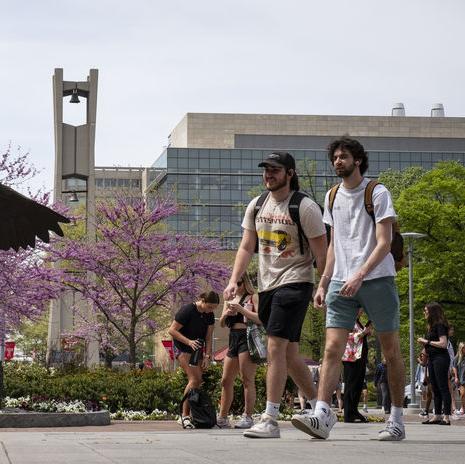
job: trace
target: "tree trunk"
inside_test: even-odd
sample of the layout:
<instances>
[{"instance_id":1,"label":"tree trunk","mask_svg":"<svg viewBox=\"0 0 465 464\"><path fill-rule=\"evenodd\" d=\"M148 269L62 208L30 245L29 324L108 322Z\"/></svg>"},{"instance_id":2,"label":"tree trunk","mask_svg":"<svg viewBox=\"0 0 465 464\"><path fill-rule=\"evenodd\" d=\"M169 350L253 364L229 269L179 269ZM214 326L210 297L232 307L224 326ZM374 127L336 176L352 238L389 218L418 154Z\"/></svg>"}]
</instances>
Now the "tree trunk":
<instances>
[{"instance_id":1,"label":"tree trunk","mask_svg":"<svg viewBox=\"0 0 465 464\"><path fill-rule=\"evenodd\" d=\"M129 363L134 370L136 366L136 353L135 332L135 323L131 320L131 324L129 336Z\"/></svg>"},{"instance_id":2,"label":"tree trunk","mask_svg":"<svg viewBox=\"0 0 465 464\"><path fill-rule=\"evenodd\" d=\"M115 357L115 355L112 350L106 349L104 351L104 364L105 368L111 369L112 367L112 363Z\"/></svg>"}]
</instances>

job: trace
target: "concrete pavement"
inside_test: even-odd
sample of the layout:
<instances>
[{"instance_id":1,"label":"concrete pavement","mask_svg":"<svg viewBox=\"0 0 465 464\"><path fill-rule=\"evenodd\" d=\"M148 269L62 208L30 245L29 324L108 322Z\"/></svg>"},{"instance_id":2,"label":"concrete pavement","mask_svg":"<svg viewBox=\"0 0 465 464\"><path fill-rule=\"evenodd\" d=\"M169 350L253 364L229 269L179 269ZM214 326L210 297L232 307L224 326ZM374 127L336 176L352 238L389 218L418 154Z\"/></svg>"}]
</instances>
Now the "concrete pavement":
<instances>
[{"instance_id":1,"label":"concrete pavement","mask_svg":"<svg viewBox=\"0 0 465 464\"><path fill-rule=\"evenodd\" d=\"M134 464L154 463L173 464L183 463L196 464L236 464L241 462L274 464L311 462L337 464L341 463L374 464L392 463L401 464L446 462L450 464L460 464L465 462L465 427L460 422L449 427L425 425L415 422L407 423L407 439L401 443L377 442L376 437L383 424L378 423L360 424L336 424L329 439L324 441L314 439L293 428L290 423L281 423L281 439L245 439L240 430L226 429L199 430L185 431L173 422L131 423L119 423L106 427L92 427L53 429L36 429L32 430L18 429L0 432L0 464L33 464L37 463Z\"/></svg>"}]
</instances>

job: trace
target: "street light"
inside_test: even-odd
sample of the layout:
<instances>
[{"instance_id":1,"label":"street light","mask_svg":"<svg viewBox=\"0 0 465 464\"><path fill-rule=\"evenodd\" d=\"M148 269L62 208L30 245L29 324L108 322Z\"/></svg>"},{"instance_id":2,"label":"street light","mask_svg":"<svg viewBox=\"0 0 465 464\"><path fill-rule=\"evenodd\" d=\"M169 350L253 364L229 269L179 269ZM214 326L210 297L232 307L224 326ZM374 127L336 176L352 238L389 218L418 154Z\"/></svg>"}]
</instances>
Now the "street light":
<instances>
[{"instance_id":1,"label":"street light","mask_svg":"<svg viewBox=\"0 0 465 464\"><path fill-rule=\"evenodd\" d=\"M410 373L411 381L410 385L411 395L411 401L407 408L419 408L419 406L416 402L415 385L415 372L414 365L415 367L414 344L414 308L413 285L413 242L417 239L425 238L428 235L414 232L406 232L401 234L405 240L407 238L408 246L408 256L409 278L409 327L410 355Z\"/></svg>"}]
</instances>

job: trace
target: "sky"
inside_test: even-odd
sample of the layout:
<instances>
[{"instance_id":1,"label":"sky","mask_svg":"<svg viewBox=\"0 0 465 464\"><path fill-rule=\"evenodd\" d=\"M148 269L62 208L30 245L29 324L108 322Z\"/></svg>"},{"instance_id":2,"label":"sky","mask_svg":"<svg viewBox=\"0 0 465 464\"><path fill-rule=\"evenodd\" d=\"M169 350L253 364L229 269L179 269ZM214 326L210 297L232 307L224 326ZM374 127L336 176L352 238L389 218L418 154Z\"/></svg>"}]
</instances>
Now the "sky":
<instances>
[{"instance_id":1,"label":"sky","mask_svg":"<svg viewBox=\"0 0 465 464\"><path fill-rule=\"evenodd\" d=\"M32 184L33 188L52 189L54 157L52 79L55 68L64 68L64 80L86 80L91 67L99 70L96 136L96 166L150 166L161 152L171 131L187 112L365 115L389 115L393 104L403 101L407 116L429 116L432 104L442 102L447 116L465 117L464 79L465 75L463 20L465 16L465 2L461 0L194 0L26 0L19 2L0 0L0 154L10 145L30 153L30 161L41 171ZM76 124L83 122L84 105L73 105L64 100L65 122Z\"/></svg>"}]
</instances>

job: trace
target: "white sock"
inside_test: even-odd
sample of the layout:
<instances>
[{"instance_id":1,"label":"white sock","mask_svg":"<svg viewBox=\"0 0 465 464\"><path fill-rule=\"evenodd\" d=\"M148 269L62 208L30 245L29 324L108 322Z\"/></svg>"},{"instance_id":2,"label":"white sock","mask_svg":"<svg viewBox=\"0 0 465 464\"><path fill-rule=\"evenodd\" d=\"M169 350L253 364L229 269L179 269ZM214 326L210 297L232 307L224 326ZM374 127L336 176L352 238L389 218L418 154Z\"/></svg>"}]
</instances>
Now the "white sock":
<instances>
[{"instance_id":1,"label":"white sock","mask_svg":"<svg viewBox=\"0 0 465 464\"><path fill-rule=\"evenodd\" d=\"M311 406L312 411L315 411L317 400L316 398L309 400L309 402Z\"/></svg>"},{"instance_id":2,"label":"white sock","mask_svg":"<svg viewBox=\"0 0 465 464\"><path fill-rule=\"evenodd\" d=\"M315 415L328 415L330 411L331 408L330 407L326 402L319 400L316 402L315 409Z\"/></svg>"},{"instance_id":3,"label":"white sock","mask_svg":"<svg viewBox=\"0 0 465 464\"><path fill-rule=\"evenodd\" d=\"M403 421L403 409L404 408L400 407L391 406L391 411L390 415L389 420L398 423L402 423Z\"/></svg>"},{"instance_id":4,"label":"white sock","mask_svg":"<svg viewBox=\"0 0 465 464\"><path fill-rule=\"evenodd\" d=\"M279 403L275 403L268 401L266 403L266 408L265 413L276 419L279 413L280 404Z\"/></svg>"}]
</instances>

